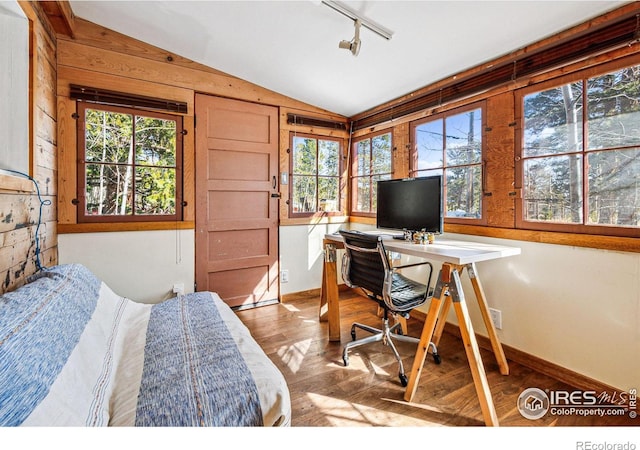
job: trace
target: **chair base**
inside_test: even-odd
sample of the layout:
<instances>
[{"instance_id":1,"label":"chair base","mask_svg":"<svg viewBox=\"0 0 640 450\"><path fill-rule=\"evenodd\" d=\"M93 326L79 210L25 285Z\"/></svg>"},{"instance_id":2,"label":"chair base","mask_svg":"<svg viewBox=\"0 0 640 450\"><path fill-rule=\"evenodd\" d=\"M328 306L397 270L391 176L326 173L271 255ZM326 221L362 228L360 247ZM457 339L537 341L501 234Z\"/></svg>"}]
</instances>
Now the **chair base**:
<instances>
[{"instance_id":1,"label":"chair base","mask_svg":"<svg viewBox=\"0 0 640 450\"><path fill-rule=\"evenodd\" d=\"M348 366L349 361L348 356L348 350L371 343L382 341L383 345L390 347L399 365L399 378L402 386L406 387L408 383L408 379L405 374L402 360L393 342L394 339L401 342L406 342L418 345L420 340L417 338L400 334L402 331L400 322L389 327L389 321L386 317L383 321L383 330L359 323L353 323L351 330L352 342L347 343L343 349L343 361L345 366ZM435 364L441 364L441 359L434 343L430 342L429 344ZM356 340L355 328L359 328L373 335ZM399 329L400 333L396 333Z\"/></svg>"}]
</instances>

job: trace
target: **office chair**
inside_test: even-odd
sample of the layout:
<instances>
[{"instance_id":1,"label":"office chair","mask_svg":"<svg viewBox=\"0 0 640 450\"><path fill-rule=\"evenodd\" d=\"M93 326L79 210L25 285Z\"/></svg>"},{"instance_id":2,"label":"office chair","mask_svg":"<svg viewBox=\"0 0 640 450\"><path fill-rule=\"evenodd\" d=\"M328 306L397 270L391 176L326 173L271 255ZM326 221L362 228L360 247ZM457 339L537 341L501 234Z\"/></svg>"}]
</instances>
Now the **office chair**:
<instances>
[{"instance_id":1,"label":"office chair","mask_svg":"<svg viewBox=\"0 0 640 450\"><path fill-rule=\"evenodd\" d=\"M399 378L402 386L406 387L408 383L401 358L392 339L415 344L420 343L418 338L402 335L401 323L397 322L393 326L389 327L389 314L400 315L408 319L411 310L425 303L431 298L429 290L433 268L430 262L424 262L391 267L383 242L382 237L354 231L339 230L344 240L345 252L342 263L342 276L346 285L352 288L361 288L369 298L377 302L383 309L383 328L379 329L353 322L351 330L352 341L345 345L343 351L343 365L348 366L348 351L357 346L380 341L391 348L399 365ZM426 284L419 283L398 273L398 269L423 265L428 268L428 280ZM436 346L431 341L430 345L435 364L441 363ZM356 340L356 327L373 334L372 335Z\"/></svg>"}]
</instances>

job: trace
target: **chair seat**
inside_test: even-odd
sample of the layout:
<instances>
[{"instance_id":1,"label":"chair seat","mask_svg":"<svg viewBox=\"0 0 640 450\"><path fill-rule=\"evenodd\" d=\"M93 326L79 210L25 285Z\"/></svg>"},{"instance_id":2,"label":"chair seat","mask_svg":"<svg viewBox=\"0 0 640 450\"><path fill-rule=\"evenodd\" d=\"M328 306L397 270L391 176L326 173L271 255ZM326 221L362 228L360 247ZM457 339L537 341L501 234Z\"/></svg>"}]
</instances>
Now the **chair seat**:
<instances>
[{"instance_id":1,"label":"chair seat","mask_svg":"<svg viewBox=\"0 0 640 450\"><path fill-rule=\"evenodd\" d=\"M393 299L393 303L397 311L408 311L426 302L426 298L427 286L423 284L410 279L397 272L393 274L393 278L391 296Z\"/></svg>"}]
</instances>

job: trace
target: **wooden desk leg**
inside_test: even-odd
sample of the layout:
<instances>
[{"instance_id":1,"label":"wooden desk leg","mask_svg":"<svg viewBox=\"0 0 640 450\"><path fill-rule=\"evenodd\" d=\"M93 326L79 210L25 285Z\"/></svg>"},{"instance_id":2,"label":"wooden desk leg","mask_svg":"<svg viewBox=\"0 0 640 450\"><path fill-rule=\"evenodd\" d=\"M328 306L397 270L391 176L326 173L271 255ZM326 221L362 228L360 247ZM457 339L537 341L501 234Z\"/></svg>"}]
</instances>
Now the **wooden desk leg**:
<instances>
[{"instance_id":1,"label":"wooden desk leg","mask_svg":"<svg viewBox=\"0 0 640 450\"><path fill-rule=\"evenodd\" d=\"M445 299L447 292L446 285L442 278L447 279L449 275L444 275L442 269L441 271L434 292L423 328L420 340L417 349L404 397L405 400L411 402L417 389L418 383L425 360L434 331L442 303Z\"/></svg>"},{"instance_id":2,"label":"wooden desk leg","mask_svg":"<svg viewBox=\"0 0 640 450\"><path fill-rule=\"evenodd\" d=\"M339 300L339 293L337 280L336 257L336 248L334 244L325 243L324 268L323 273L323 283L322 290L326 299L327 311L327 316L329 332L329 341L340 341L340 323Z\"/></svg>"},{"instance_id":3,"label":"wooden desk leg","mask_svg":"<svg viewBox=\"0 0 640 450\"><path fill-rule=\"evenodd\" d=\"M328 287L327 270L325 266L327 263L323 260L322 280L320 298L319 317L319 321L322 322L328 321L328 298L327 291ZM326 249L326 242L324 246Z\"/></svg>"},{"instance_id":4,"label":"wooden desk leg","mask_svg":"<svg viewBox=\"0 0 640 450\"><path fill-rule=\"evenodd\" d=\"M480 282L475 264L475 263L466 265L467 271L475 293L483 320L486 327L493 351L495 357L498 364L500 373L503 375L509 375L509 368L508 363L489 312L489 308L484 291Z\"/></svg>"},{"instance_id":5,"label":"wooden desk leg","mask_svg":"<svg viewBox=\"0 0 640 450\"><path fill-rule=\"evenodd\" d=\"M477 343L471 322L458 272L454 270L452 276L455 288L451 287L451 294L453 298L454 308L459 325L464 346L474 382L485 423L488 426L498 426L498 420L485 372L481 358L479 347Z\"/></svg>"},{"instance_id":6,"label":"wooden desk leg","mask_svg":"<svg viewBox=\"0 0 640 450\"><path fill-rule=\"evenodd\" d=\"M436 347L438 346L445 326L447 320L447 316L451 306L452 300L450 296L446 296L444 303L440 312L434 333L432 337L432 341Z\"/></svg>"}]
</instances>

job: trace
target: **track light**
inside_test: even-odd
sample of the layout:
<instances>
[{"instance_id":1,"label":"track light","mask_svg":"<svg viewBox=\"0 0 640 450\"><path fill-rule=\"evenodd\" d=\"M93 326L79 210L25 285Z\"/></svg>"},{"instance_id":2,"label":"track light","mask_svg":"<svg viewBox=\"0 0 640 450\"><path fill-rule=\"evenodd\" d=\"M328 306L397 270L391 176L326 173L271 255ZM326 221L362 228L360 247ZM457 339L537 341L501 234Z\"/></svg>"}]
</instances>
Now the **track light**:
<instances>
[{"instance_id":1,"label":"track light","mask_svg":"<svg viewBox=\"0 0 640 450\"><path fill-rule=\"evenodd\" d=\"M355 33L354 37L351 41L343 40L339 41L339 48L347 49L350 50L353 56L357 56L360 50L361 45L361 41L359 37L360 33L361 22L360 19L356 19L354 23L355 29Z\"/></svg>"}]
</instances>

